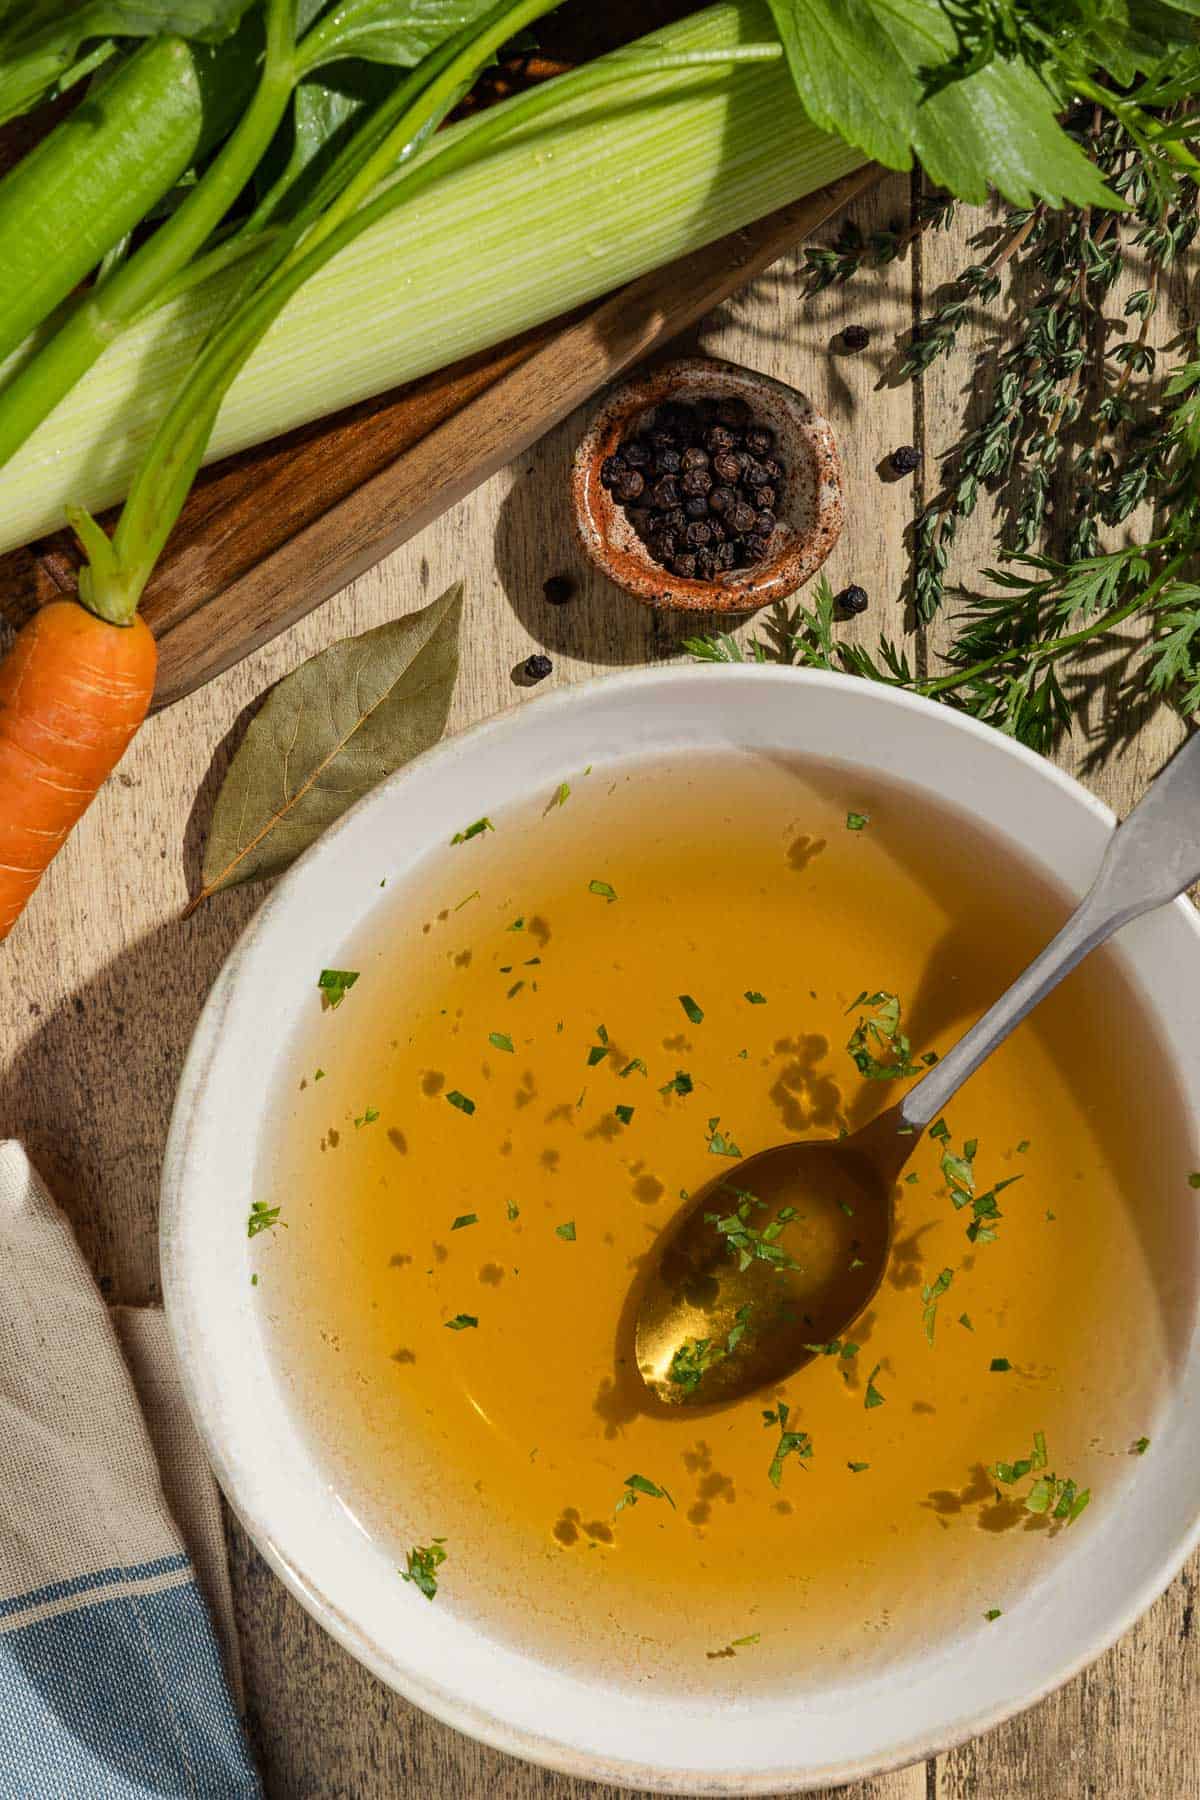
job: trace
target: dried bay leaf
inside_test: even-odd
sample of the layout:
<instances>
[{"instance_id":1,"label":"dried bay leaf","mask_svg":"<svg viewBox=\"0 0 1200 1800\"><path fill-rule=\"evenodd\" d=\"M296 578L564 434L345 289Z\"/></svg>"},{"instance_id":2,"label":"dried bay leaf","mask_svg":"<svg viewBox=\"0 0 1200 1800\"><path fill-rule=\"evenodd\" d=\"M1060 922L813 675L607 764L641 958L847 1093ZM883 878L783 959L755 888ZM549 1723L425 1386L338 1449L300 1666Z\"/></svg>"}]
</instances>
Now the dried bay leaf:
<instances>
[{"instance_id":1,"label":"dried bay leaf","mask_svg":"<svg viewBox=\"0 0 1200 1800\"><path fill-rule=\"evenodd\" d=\"M439 740L444 730L459 663L458 638L462 607L461 582L421 610L330 646L279 681L251 722L227 772L216 801L202 868L203 886L193 905L223 887L278 875L352 804L388 775Z\"/></svg>"}]
</instances>

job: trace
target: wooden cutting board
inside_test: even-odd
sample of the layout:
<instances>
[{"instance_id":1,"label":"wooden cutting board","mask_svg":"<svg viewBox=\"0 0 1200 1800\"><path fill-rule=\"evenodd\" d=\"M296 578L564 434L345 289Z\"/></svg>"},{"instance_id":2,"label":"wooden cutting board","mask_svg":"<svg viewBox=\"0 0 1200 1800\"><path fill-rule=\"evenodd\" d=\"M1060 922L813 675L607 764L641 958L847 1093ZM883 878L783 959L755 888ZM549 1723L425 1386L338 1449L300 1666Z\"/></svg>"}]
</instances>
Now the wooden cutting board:
<instances>
[{"instance_id":1,"label":"wooden cutting board","mask_svg":"<svg viewBox=\"0 0 1200 1800\"><path fill-rule=\"evenodd\" d=\"M878 177L869 166L588 306L460 363L215 465L200 475L141 606L159 641L160 661L155 706L170 705L271 638L382 558L524 449L617 374L663 346L808 235ZM66 530L0 558L0 610L15 624L45 600L73 591L80 553Z\"/></svg>"}]
</instances>

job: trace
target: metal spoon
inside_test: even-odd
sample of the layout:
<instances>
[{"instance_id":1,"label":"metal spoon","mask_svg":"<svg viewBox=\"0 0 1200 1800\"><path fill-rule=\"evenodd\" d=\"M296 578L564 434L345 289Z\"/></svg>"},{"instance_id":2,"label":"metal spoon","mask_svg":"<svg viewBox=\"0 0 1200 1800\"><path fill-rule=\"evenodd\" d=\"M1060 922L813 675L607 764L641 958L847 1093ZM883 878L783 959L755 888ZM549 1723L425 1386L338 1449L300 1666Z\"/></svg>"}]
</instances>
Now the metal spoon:
<instances>
[{"instance_id":1,"label":"metal spoon","mask_svg":"<svg viewBox=\"0 0 1200 1800\"><path fill-rule=\"evenodd\" d=\"M1052 942L949 1052L893 1106L859 1132L840 1140L790 1141L748 1158L710 1180L672 1228L640 1299L636 1317L636 1360L643 1380L657 1399L668 1404L724 1404L790 1375L821 1354L836 1354L842 1335L867 1306L882 1283L893 1239L895 1182L923 1133L985 1059L1082 959L1130 920L1171 901L1200 876L1200 734L1192 737L1157 776L1138 805L1114 832L1090 890Z\"/></svg>"}]
</instances>

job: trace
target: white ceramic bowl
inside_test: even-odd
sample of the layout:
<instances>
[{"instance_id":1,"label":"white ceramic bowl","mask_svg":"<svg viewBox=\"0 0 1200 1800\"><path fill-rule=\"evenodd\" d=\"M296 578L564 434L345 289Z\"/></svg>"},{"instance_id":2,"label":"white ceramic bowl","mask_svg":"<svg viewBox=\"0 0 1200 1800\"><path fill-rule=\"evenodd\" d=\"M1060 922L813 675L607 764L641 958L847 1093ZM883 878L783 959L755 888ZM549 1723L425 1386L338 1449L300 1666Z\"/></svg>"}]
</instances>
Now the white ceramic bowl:
<instances>
[{"instance_id":1,"label":"white ceramic bowl","mask_svg":"<svg viewBox=\"0 0 1200 1800\"><path fill-rule=\"evenodd\" d=\"M741 1699L724 1707L579 1679L494 1640L448 1606L427 1606L397 1582L393 1555L366 1535L323 1477L285 1402L258 1317L245 1231L267 1094L312 998L306 972L328 965L377 902L381 844L397 876L444 838L445 820L498 811L585 764L722 749L741 756L782 750L819 755L855 770L884 770L973 814L1069 892L1084 892L1113 824L1112 814L1067 776L999 734L922 699L836 675L747 666L641 670L535 700L429 752L361 802L276 887L232 954L206 1003L184 1072L168 1145L163 1185L162 1252L166 1305L192 1407L223 1489L269 1563L322 1625L381 1678L445 1721L502 1749L580 1776L670 1792L758 1795L852 1781L939 1751L1002 1720L1064 1681L1125 1631L1166 1585L1200 1536L1200 1347L1192 1322L1149 1455L1108 1506L1095 1508L1061 1544L1043 1579L1009 1612L1005 1634L972 1622L934 1657L908 1657L869 1681L840 1670L827 1692ZM1118 954L1156 1023L1189 1116L1200 1114L1200 927L1183 900L1126 928Z\"/></svg>"}]
</instances>

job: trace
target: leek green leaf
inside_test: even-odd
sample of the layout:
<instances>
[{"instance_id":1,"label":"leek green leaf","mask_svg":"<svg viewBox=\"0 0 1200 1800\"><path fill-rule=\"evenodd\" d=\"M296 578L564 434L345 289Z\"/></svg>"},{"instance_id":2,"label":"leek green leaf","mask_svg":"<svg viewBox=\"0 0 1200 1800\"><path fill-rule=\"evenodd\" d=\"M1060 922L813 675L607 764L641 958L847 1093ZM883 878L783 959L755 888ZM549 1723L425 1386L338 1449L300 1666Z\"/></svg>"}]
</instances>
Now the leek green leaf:
<instances>
[{"instance_id":1,"label":"leek green leaf","mask_svg":"<svg viewBox=\"0 0 1200 1800\"><path fill-rule=\"evenodd\" d=\"M443 733L458 667L462 589L459 583L422 610L326 648L276 684L250 724L218 793L203 865L201 899L222 887L279 874L354 802L386 776L437 741Z\"/></svg>"}]
</instances>

